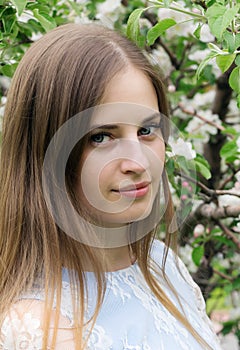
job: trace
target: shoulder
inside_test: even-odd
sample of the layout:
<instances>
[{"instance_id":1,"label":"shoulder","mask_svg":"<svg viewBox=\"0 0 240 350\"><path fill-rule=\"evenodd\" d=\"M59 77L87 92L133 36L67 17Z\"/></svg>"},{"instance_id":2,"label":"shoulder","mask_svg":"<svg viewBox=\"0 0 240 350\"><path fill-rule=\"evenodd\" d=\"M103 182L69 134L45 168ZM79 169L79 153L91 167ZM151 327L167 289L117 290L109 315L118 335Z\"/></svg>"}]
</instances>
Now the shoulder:
<instances>
[{"instance_id":1,"label":"shoulder","mask_svg":"<svg viewBox=\"0 0 240 350\"><path fill-rule=\"evenodd\" d=\"M198 285L194 281L192 277L187 268L179 256L176 254L169 248L167 255L165 267L165 272L168 279L177 291L180 296L182 295L185 300L193 306L197 307L200 312L205 312L205 303L200 289ZM151 257L161 271L163 268L163 261L164 251L166 247L164 243L158 240L154 240L151 251Z\"/></svg>"},{"instance_id":2,"label":"shoulder","mask_svg":"<svg viewBox=\"0 0 240 350\"><path fill-rule=\"evenodd\" d=\"M45 303L42 301L30 299L20 300L14 304L12 306L5 318L0 329L0 349L6 350L11 349L11 350L20 349L42 349L43 332L45 320L44 309L45 311ZM60 330L57 336L57 349L65 349L66 344L73 344L73 331L69 321L65 316L60 315L58 323L58 327ZM50 340L54 325L56 313L55 309L50 312Z\"/></svg>"}]
</instances>

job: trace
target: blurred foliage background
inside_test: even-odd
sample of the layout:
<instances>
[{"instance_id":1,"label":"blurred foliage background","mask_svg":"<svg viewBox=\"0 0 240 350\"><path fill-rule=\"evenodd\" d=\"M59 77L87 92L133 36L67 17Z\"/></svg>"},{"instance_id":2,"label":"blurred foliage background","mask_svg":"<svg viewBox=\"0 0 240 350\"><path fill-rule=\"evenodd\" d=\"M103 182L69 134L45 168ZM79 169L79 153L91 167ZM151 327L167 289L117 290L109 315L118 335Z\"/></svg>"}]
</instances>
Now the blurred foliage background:
<instances>
[{"instance_id":1,"label":"blurred foliage background","mask_svg":"<svg viewBox=\"0 0 240 350\"><path fill-rule=\"evenodd\" d=\"M167 151L167 167L179 223L180 243L179 254L200 286L206 301L208 314L216 323L216 332L224 334L234 334L236 342L240 342L240 112L240 0L188 0L176 1L106 0L48 1L42 0L32 1L22 0L8 1L0 0L0 116L2 121L7 93L11 78L21 58L30 45L48 31L55 27L69 22L82 23L97 21L107 26L121 31L145 50L151 62L157 66L166 86L169 99L173 128Z\"/></svg>"}]
</instances>

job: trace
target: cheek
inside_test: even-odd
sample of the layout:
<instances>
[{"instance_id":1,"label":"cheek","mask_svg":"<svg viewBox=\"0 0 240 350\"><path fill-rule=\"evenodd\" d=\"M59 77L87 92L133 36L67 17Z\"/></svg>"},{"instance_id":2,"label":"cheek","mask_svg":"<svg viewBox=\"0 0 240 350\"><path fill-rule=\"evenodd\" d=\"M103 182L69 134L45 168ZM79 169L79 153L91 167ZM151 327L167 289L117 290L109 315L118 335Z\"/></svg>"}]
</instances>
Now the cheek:
<instances>
[{"instance_id":1,"label":"cheek","mask_svg":"<svg viewBox=\"0 0 240 350\"><path fill-rule=\"evenodd\" d=\"M153 171L154 169L159 172L160 171L163 169L165 160L165 146L164 142L160 139L159 139L154 142L151 148L152 153L153 151L154 157L151 157L151 167ZM160 172L159 175L161 174Z\"/></svg>"},{"instance_id":2,"label":"cheek","mask_svg":"<svg viewBox=\"0 0 240 350\"><path fill-rule=\"evenodd\" d=\"M106 164L106 157L103 157L103 155L92 152L85 152L82 159L81 163L78 168L78 192L80 196L80 201L84 200L85 204L89 204L94 207L101 209L104 202L108 199L107 197L108 193L111 188L110 182L113 180L113 175L117 172L113 168L115 164L109 163Z\"/></svg>"}]
</instances>

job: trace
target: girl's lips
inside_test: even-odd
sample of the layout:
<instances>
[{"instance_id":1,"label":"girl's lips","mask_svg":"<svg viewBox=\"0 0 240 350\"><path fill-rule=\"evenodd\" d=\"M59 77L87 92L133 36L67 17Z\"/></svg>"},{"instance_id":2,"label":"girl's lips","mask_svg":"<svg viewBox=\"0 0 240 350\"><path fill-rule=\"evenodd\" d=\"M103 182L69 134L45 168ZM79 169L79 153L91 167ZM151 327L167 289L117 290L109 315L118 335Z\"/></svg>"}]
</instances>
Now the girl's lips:
<instances>
[{"instance_id":1,"label":"girl's lips","mask_svg":"<svg viewBox=\"0 0 240 350\"><path fill-rule=\"evenodd\" d=\"M116 192L126 197L133 198L139 198L144 196L148 193L150 185L150 183L148 182L143 182L141 183L140 183L122 188L118 190L114 190L114 192Z\"/></svg>"}]
</instances>

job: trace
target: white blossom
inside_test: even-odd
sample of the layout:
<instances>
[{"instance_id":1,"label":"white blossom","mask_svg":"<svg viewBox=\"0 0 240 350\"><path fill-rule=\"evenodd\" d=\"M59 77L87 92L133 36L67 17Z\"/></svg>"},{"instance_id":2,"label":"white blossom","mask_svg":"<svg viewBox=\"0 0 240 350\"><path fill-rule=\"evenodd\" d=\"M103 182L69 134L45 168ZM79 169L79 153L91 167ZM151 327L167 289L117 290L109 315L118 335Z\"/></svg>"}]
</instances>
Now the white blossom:
<instances>
[{"instance_id":1,"label":"white blossom","mask_svg":"<svg viewBox=\"0 0 240 350\"><path fill-rule=\"evenodd\" d=\"M201 63L207 56L210 52L210 49L205 49L203 50L197 50L190 53L188 58L199 63ZM212 73L216 76L214 77L219 77L222 73L220 69L216 63L216 61L217 60L213 59L209 61L209 63L212 67ZM198 69L196 65L192 65L193 70L194 69ZM192 49L194 50L194 48Z\"/></svg>"},{"instance_id":2,"label":"white blossom","mask_svg":"<svg viewBox=\"0 0 240 350\"><path fill-rule=\"evenodd\" d=\"M218 197L218 201L219 205L223 207L230 206L236 206L240 205L240 198L236 196L227 194L226 195L222 195Z\"/></svg>"},{"instance_id":3,"label":"white blossom","mask_svg":"<svg viewBox=\"0 0 240 350\"><path fill-rule=\"evenodd\" d=\"M215 37L211 34L209 26L207 24L203 24L203 26L201 28L200 36L200 40L203 42L211 42L215 40Z\"/></svg>"},{"instance_id":4,"label":"white blossom","mask_svg":"<svg viewBox=\"0 0 240 350\"><path fill-rule=\"evenodd\" d=\"M2 130L2 124L3 118L5 107L6 101L7 99L4 95L1 99L0 104L0 133Z\"/></svg>"},{"instance_id":5,"label":"white blossom","mask_svg":"<svg viewBox=\"0 0 240 350\"><path fill-rule=\"evenodd\" d=\"M181 103L185 106L187 106L187 109L192 111L200 109L199 107L204 110L210 109L212 105L212 102L215 96L215 92L214 90L210 90L204 93L196 93L192 99L189 99L184 96L181 97Z\"/></svg>"},{"instance_id":6,"label":"white blossom","mask_svg":"<svg viewBox=\"0 0 240 350\"><path fill-rule=\"evenodd\" d=\"M209 49L206 49L202 50L197 50L190 53L188 57L189 59L195 61L199 63L209 54L210 50Z\"/></svg>"},{"instance_id":7,"label":"white blossom","mask_svg":"<svg viewBox=\"0 0 240 350\"><path fill-rule=\"evenodd\" d=\"M204 234L205 228L202 224L197 224L194 229L194 237L198 237Z\"/></svg>"},{"instance_id":8,"label":"white blossom","mask_svg":"<svg viewBox=\"0 0 240 350\"><path fill-rule=\"evenodd\" d=\"M217 127L214 126L195 116L189 121L189 122L186 128L185 129L189 134L198 135L201 139L202 142L208 142L210 135L216 135L217 133ZM209 110L203 111L199 110L198 113L199 115L204 117L204 119L208 120L214 123L219 126L221 126L221 122L218 116L219 115L214 114Z\"/></svg>"},{"instance_id":9,"label":"white blossom","mask_svg":"<svg viewBox=\"0 0 240 350\"><path fill-rule=\"evenodd\" d=\"M240 181L240 171L238 171L235 175L236 178L239 183ZM240 219L240 218L239 217L239 219Z\"/></svg>"},{"instance_id":10,"label":"white blossom","mask_svg":"<svg viewBox=\"0 0 240 350\"><path fill-rule=\"evenodd\" d=\"M183 156L188 160L194 159L196 157L196 153L195 150L193 150L191 142L187 142L182 139L183 138L178 138L176 142L171 136L169 139L169 144L171 147L173 155L176 155Z\"/></svg>"},{"instance_id":11,"label":"white blossom","mask_svg":"<svg viewBox=\"0 0 240 350\"><path fill-rule=\"evenodd\" d=\"M176 25L166 31L166 34L167 38L172 39L170 38L176 37L176 35L180 36L184 36L186 37L190 35L195 31L196 27L196 25L192 19L192 18L194 18L187 14L169 9L165 8L160 8L158 11L158 15L159 21L160 21L166 18L170 18L174 19L177 23ZM180 0L179 2L175 4L177 6L182 9L188 10L186 9L188 8L184 8L183 4Z\"/></svg>"},{"instance_id":12,"label":"white blossom","mask_svg":"<svg viewBox=\"0 0 240 350\"><path fill-rule=\"evenodd\" d=\"M186 245L183 247L179 247L179 253L180 257L187 267L189 271L193 273L197 271L197 267L193 261L192 258L192 253L193 249L190 245Z\"/></svg>"},{"instance_id":13,"label":"white blossom","mask_svg":"<svg viewBox=\"0 0 240 350\"><path fill-rule=\"evenodd\" d=\"M99 3L97 6L97 13L96 18L100 20L101 22L107 24L105 25L110 26L110 22L114 22L119 18L119 14L123 11L123 7L121 3L121 0L107 0L102 3Z\"/></svg>"},{"instance_id":14,"label":"white blossom","mask_svg":"<svg viewBox=\"0 0 240 350\"><path fill-rule=\"evenodd\" d=\"M24 10L24 12L19 16L17 13L18 21L20 22L27 23L30 19L34 19L34 17L33 13L29 10Z\"/></svg>"},{"instance_id":15,"label":"white blossom","mask_svg":"<svg viewBox=\"0 0 240 350\"><path fill-rule=\"evenodd\" d=\"M168 54L166 52L161 46L159 46L155 49L153 49L151 54L149 55L148 56L152 64L158 66L162 73L164 77L168 77L170 74L173 68Z\"/></svg>"}]
</instances>

